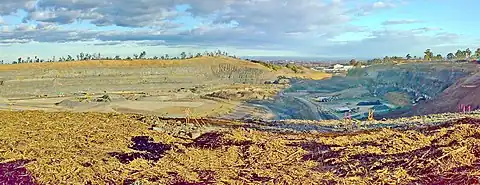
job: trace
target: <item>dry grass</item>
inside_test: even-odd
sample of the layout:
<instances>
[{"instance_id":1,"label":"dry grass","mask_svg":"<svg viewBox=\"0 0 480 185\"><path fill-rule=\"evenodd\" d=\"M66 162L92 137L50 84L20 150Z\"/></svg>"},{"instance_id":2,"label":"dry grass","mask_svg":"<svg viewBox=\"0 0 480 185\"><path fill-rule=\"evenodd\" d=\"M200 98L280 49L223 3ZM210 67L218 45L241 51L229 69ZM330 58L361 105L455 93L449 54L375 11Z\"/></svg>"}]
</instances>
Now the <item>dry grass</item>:
<instances>
[{"instance_id":1,"label":"dry grass","mask_svg":"<svg viewBox=\"0 0 480 185\"><path fill-rule=\"evenodd\" d=\"M467 118L450 122L440 126L418 129L401 130L385 129L352 133L318 134L271 133L242 127L240 123L210 120L200 120L204 123L227 126L229 129L219 132L210 132L192 140L179 138L160 132L148 130L148 123L143 116L91 113L48 113L33 111L23 112L0 112L2 129L0 131L0 163L22 159L35 161L25 165L40 184L121 184L127 182L140 181L146 184L170 184L193 183L220 184L403 184L415 183L426 184L476 184L480 175L480 132L478 128L480 120ZM139 143L135 136L149 136L154 141Z\"/></svg>"},{"instance_id":2,"label":"dry grass","mask_svg":"<svg viewBox=\"0 0 480 185\"><path fill-rule=\"evenodd\" d=\"M42 63L4 64L6 65L0 65L0 71L32 70L56 70L94 68L108 68L112 69L121 68L158 68L185 67L189 66L194 67L213 69L227 65L238 70L237 71L218 71L229 74L233 72L240 72L240 78L243 75L250 75L252 78L257 73L265 72L275 76L279 76L281 75L293 77L317 79L323 79L331 76L327 74L307 69L304 69L305 73L299 74L285 68L278 71L274 71L271 69L260 64L242 60L225 57L201 57L182 60L131 60L106 60L84 61L64 62Z\"/></svg>"},{"instance_id":3,"label":"dry grass","mask_svg":"<svg viewBox=\"0 0 480 185\"><path fill-rule=\"evenodd\" d=\"M321 80L326 79L332 77L332 74L319 71L316 71L308 68L302 67L301 66L302 72L303 73L296 73L290 69L286 68L277 71L277 74L285 76L291 78L299 78L317 80Z\"/></svg>"},{"instance_id":4,"label":"dry grass","mask_svg":"<svg viewBox=\"0 0 480 185\"><path fill-rule=\"evenodd\" d=\"M61 113L46 113L35 111L27 111L23 112L0 112L2 129L0 131L0 160L7 161L25 159L36 160L28 164L28 168L39 181L44 184L86 183L90 181L94 184L102 184L110 180L126 178L125 174L119 173L118 162L107 156L107 152L120 151L126 151L131 137L149 133L146 126L123 115L88 113L79 114ZM164 142L176 140L167 135L155 134L154 138L161 138Z\"/></svg>"},{"instance_id":5,"label":"dry grass","mask_svg":"<svg viewBox=\"0 0 480 185\"><path fill-rule=\"evenodd\" d=\"M231 63L241 66L245 67L264 68L262 65L246 61L225 57L200 57L196 58L181 60L115 60L103 60L85 61L63 62L41 63L33 63L11 64L0 65L0 71L18 70L27 69L57 69L80 68L122 68L141 67L139 68L148 67L172 67L180 65L186 65L199 64L203 65L208 64Z\"/></svg>"}]
</instances>

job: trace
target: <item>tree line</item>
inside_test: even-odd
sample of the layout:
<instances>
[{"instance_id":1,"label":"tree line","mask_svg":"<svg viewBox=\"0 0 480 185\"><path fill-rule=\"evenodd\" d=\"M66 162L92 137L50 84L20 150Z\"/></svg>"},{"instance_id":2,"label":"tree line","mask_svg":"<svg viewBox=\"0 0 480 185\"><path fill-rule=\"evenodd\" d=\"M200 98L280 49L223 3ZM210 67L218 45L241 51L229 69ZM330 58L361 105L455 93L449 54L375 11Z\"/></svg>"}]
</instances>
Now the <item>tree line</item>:
<instances>
[{"instance_id":1,"label":"tree line","mask_svg":"<svg viewBox=\"0 0 480 185\"><path fill-rule=\"evenodd\" d=\"M367 63L381 63L399 61L407 61L411 60L420 61L444 61L461 60L476 59L480 58L480 48L477 48L474 53L473 51L468 48L464 50L458 50L454 53L451 52L444 56L441 54L436 54L430 49L426 49L425 53L424 51L424 56L412 56L411 54L407 54L405 57L391 56L386 56L383 58L378 58L372 59L367 61Z\"/></svg>"},{"instance_id":2,"label":"tree line","mask_svg":"<svg viewBox=\"0 0 480 185\"><path fill-rule=\"evenodd\" d=\"M64 57L54 57L47 59L42 59L36 56L32 57L28 57L24 58L20 57L16 60L11 62L12 64L31 63L57 62L83 61L98 60L176 60L196 58L206 56L220 56L234 58L238 59L239 57L232 55L225 51L218 50L216 51L206 51L202 53L198 53L194 54L185 52L181 52L179 56L171 56L167 54L160 56L155 56L148 58L147 53L143 51L137 54L133 54L132 56L123 57L123 58L118 55L113 57L103 56L99 53L84 53L82 52L76 55L77 56L68 55ZM5 60L0 60L0 64L6 64Z\"/></svg>"}]
</instances>

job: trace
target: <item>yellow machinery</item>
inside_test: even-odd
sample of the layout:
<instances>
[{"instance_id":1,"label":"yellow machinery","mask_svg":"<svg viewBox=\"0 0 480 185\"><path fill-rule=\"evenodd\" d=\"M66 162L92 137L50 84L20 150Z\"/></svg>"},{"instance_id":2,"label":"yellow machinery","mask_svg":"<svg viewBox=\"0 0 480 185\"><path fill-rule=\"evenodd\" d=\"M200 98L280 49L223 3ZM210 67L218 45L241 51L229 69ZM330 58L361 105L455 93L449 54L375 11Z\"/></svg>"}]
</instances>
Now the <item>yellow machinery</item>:
<instances>
[{"instance_id":1,"label":"yellow machinery","mask_svg":"<svg viewBox=\"0 0 480 185\"><path fill-rule=\"evenodd\" d=\"M373 121L374 119L374 110L372 109L370 109L368 113L368 121Z\"/></svg>"}]
</instances>

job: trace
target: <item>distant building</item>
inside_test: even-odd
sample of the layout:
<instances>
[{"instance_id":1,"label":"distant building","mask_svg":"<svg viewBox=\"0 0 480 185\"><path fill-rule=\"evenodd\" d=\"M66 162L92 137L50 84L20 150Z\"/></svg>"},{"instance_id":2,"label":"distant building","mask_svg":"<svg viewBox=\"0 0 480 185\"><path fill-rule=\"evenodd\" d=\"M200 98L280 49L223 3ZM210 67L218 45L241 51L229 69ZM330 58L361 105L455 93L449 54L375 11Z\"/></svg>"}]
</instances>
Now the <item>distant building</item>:
<instances>
[{"instance_id":1,"label":"distant building","mask_svg":"<svg viewBox=\"0 0 480 185\"><path fill-rule=\"evenodd\" d=\"M366 101L357 103L357 106L370 106L381 105L383 104L379 101L381 100L376 100L378 101L372 101L374 102L368 101Z\"/></svg>"},{"instance_id":2,"label":"distant building","mask_svg":"<svg viewBox=\"0 0 480 185\"><path fill-rule=\"evenodd\" d=\"M335 64L333 67L333 69L343 69L344 67L344 65L340 64Z\"/></svg>"},{"instance_id":3,"label":"distant building","mask_svg":"<svg viewBox=\"0 0 480 185\"><path fill-rule=\"evenodd\" d=\"M351 109L347 107L339 107L335 109L336 112L341 113L351 112Z\"/></svg>"},{"instance_id":4,"label":"distant building","mask_svg":"<svg viewBox=\"0 0 480 185\"><path fill-rule=\"evenodd\" d=\"M311 69L319 71L324 71L325 69L325 67L314 67Z\"/></svg>"},{"instance_id":5,"label":"distant building","mask_svg":"<svg viewBox=\"0 0 480 185\"><path fill-rule=\"evenodd\" d=\"M323 69L324 72L330 73L334 73L347 72L349 70L353 69L355 66L339 64L334 64L334 65Z\"/></svg>"}]
</instances>

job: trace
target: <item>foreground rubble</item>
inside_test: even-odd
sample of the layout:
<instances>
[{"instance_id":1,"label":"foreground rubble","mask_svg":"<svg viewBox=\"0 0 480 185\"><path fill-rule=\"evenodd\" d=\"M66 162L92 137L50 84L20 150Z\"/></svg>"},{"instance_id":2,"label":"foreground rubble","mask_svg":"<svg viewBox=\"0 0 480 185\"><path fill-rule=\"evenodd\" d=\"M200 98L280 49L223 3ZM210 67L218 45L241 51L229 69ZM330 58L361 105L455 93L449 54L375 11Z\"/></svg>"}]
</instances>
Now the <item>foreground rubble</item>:
<instances>
[{"instance_id":1,"label":"foreground rubble","mask_svg":"<svg viewBox=\"0 0 480 185\"><path fill-rule=\"evenodd\" d=\"M209 119L166 119L137 115L90 113L48 113L37 111L23 111L21 112L0 112L2 129L0 129L0 170L21 175L6 178L0 175L0 183L17 182L23 180L24 184L216 184L428 184L478 184L480 176L480 120L476 114L454 117L460 114L451 114L449 118L425 127L375 128L336 132L294 132L287 130L269 130L259 123L245 123L236 121ZM430 116L434 123L435 116Z\"/></svg>"}]
</instances>

